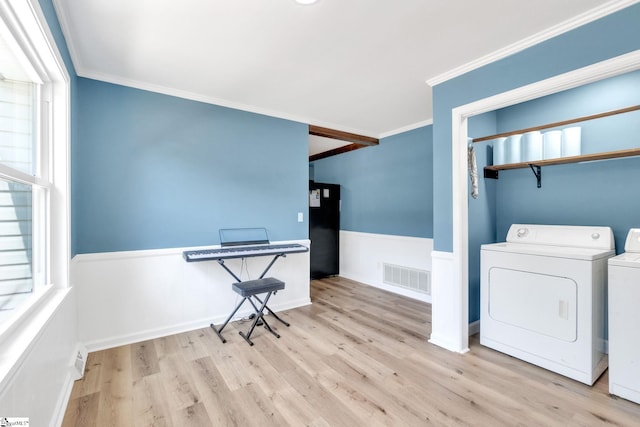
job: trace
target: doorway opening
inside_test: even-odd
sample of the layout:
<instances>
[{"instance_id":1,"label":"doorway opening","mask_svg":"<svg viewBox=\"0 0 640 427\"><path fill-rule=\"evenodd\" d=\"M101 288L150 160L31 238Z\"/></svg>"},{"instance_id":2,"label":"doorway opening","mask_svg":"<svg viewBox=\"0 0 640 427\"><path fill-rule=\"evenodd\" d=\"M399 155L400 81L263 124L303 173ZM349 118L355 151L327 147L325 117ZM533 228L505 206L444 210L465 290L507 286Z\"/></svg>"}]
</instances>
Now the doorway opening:
<instances>
[{"instance_id":1,"label":"doorway opening","mask_svg":"<svg viewBox=\"0 0 640 427\"><path fill-rule=\"evenodd\" d=\"M459 343L459 352L468 352L469 310L469 225L467 159L468 135L468 119L474 116L535 99L640 69L640 50L617 57L525 86L452 109L452 150L453 228L453 249L451 266L455 270L451 276L456 278L450 291L451 304L460 307L460 314L456 337L450 337L450 341Z\"/></svg>"}]
</instances>

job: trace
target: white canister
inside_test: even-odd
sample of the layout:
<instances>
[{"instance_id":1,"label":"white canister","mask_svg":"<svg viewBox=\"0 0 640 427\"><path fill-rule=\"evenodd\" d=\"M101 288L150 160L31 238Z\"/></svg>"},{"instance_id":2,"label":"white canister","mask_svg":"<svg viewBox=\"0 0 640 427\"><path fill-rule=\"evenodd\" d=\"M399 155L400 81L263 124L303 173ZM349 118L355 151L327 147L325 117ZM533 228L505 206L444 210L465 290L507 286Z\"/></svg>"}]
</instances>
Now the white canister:
<instances>
[{"instance_id":1,"label":"white canister","mask_svg":"<svg viewBox=\"0 0 640 427\"><path fill-rule=\"evenodd\" d=\"M581 127L572 127L570 128L566 128L562 130L562 157L577 156L581 154Z\"/></svg>"},{"instance_id":2,"label":"white canister","mask_svg":"<svg viewBox=\"0 0 640 427\"><path fill-rule=\"evenodd\" d=\"M529 162L543 159L543 143L542 134L538 131L531 131L533 132L528 132L522 135L521 143L522 157L522 162Z\"/></svg>"},{"instance_id":3,"label":"white canister","mask_svg":"<svg viewBox=\"0 0 640 427\"><path fill-rule=\"evenodd\" d=\"M558 158L562 156L561 146L562 146L562 130L555 130L543 133L543 159L549 159Z\"/></svg>"},{"instance_id":4,"label":"white canister","mask_svg":"<svg viewBox=\"0 0 640 427\"><path fill-rule=\"evenodd\" d=\"M506 163L518 163L522 161L521 144L521 139L522 135L518 134L507 137L505 144L505 155Z\"/></svg>"},{"instance_id":5,"label":"white canister","mask_svg":"<svg viewBox=\"0 0 640 427\"><path fill-rule=\"evenodd\" d=\"M498 138L493 141L493 165L501 165L506 163L506 142L507 138Z\"/></svg>"}]
</instances>

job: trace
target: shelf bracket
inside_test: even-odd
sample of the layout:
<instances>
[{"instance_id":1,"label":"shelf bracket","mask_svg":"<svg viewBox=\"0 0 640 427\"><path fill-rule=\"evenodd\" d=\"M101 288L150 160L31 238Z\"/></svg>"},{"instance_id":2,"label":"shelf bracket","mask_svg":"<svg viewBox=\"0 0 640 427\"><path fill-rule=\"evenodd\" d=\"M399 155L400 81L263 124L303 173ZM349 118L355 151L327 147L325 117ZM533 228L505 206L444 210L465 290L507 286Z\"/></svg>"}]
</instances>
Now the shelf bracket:
<instances>
[{"instance_id":1,"label":"shelf bracket","mask_svg":"<svg viewBox=\"0 0 640 427\"><path fill-rule=\"evenodd\" d=\"M484 178L497 179L498 179L499 175L498 170L494 170L484 169Z\"/></svg>"},{"instance_id":2,"label":"shelf bracket","mask_svg":"<svg viewBox=\"0 0 640 427\"><path fill-rule=\"evenodd\" d=\"M541 188L541 167L537 165L529 164L529 166L531 169L537 180L537 188Z\"/></svg>"}]
</instances>

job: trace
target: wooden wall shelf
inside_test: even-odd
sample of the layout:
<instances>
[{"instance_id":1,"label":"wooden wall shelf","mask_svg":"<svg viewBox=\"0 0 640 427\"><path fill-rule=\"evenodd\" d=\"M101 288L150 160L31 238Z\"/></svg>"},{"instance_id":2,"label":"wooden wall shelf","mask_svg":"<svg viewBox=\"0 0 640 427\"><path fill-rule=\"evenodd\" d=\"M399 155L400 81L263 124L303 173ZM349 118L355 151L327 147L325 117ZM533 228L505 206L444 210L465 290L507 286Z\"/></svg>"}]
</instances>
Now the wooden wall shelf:
<instances>
[{"instance_id":1,"label":"wooden wall shelf","mask_svg":"<svg viewBox=\"0 0 640 427\"><path fill-rule=\"evenodd\" d=\"M574 163L636 156L640 156L640 148L603 152L592 154L533 161L487 166L484 169L484 178L498 179L500 170L504 170L524 168L530 168L536 177L537 181L537 187L541 189L541 167L551 165ZM548 124L477 138L475 138L471 141L475 143L513 135L553 128L601 118L640 110L640 104L629 107L605 112L601 113Z\"/></svg>"},{"instance_id":2,"label":"wooden wall shelf","mask_svg":"<svg viewBox=\"0 0 640 427\"><path fill-rule=\"evenodd\" d=\"M605 112L587 116L580 117L563 121L547 124L537 126L518 130L487 136L475 138L471 141L475 143L492 140L498 138L512 136L510 135L522 134L533 131L536 131L565 126L585 121L597 119L606 117L640 110L640 105L636 105L624 108Z\"/></svg>"},{"instance_id":3,"label":"wooden wall shelf","mask_svg":"<svg viewBox=\"0 0 640 427\"><path fill-rule=\"evenodd\" d=\"M577 156L566 157L543 160L498 165L486 166L484 170L493 170L495 171L513 169L526 168L530 165L541 166L554 165L590 161L610 159L636 156L640 155L640 148L632 148L634 149L629 149L591 154L585 154Z\"/></svg>"},{"instance_id":4,"label":"wooden wall shelf","mask_svg":"<svg viewBox=\"0 0 640 427\"><path fill-rule=\"evenodd\" d=\"M527 168L531 168L536 176L538 183L538 188L541 188L541 167L544 166L573 163L591 161L611 159L636 156L640 156L640 148L628 149L575 156L525 162L486 166L484 169L484 177L489 178L498 179L498 171L503 170Z\"/></svg>"}]
</instances>

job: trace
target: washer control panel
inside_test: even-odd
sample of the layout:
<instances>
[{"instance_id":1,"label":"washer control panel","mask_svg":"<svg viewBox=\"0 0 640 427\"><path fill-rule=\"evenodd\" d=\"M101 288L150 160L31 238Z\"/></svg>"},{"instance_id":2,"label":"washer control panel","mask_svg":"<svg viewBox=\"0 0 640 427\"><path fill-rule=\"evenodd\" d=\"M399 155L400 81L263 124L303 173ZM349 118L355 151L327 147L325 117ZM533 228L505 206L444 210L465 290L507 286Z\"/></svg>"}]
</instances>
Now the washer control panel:
<instances>
[{"instance_id":1,"label":"washer control panel","mask_svg":"<svg viewBox=\"0 0 640 427\"><path fill-rule=\"evenodd\" d=\"M625 244L625 252L640 252L640 228L633 228L629 230Z\"/></svg>"},{"instance_id":2,"label":"washer control panel","mask_svg":"<svg viewBox=\"0 0 640 427\"><path fill-rule=\"evenodd\" d=\"M522 243L540 245L544 245L604 249L609 250L614 249L614 240L613 233L610 227L588 226L574 226L552 225L528 224L512 224L507 235L506 241L513 243ZM636 247L640 252L640 229L637 229Z\"/></svg>"}]
</instances>

